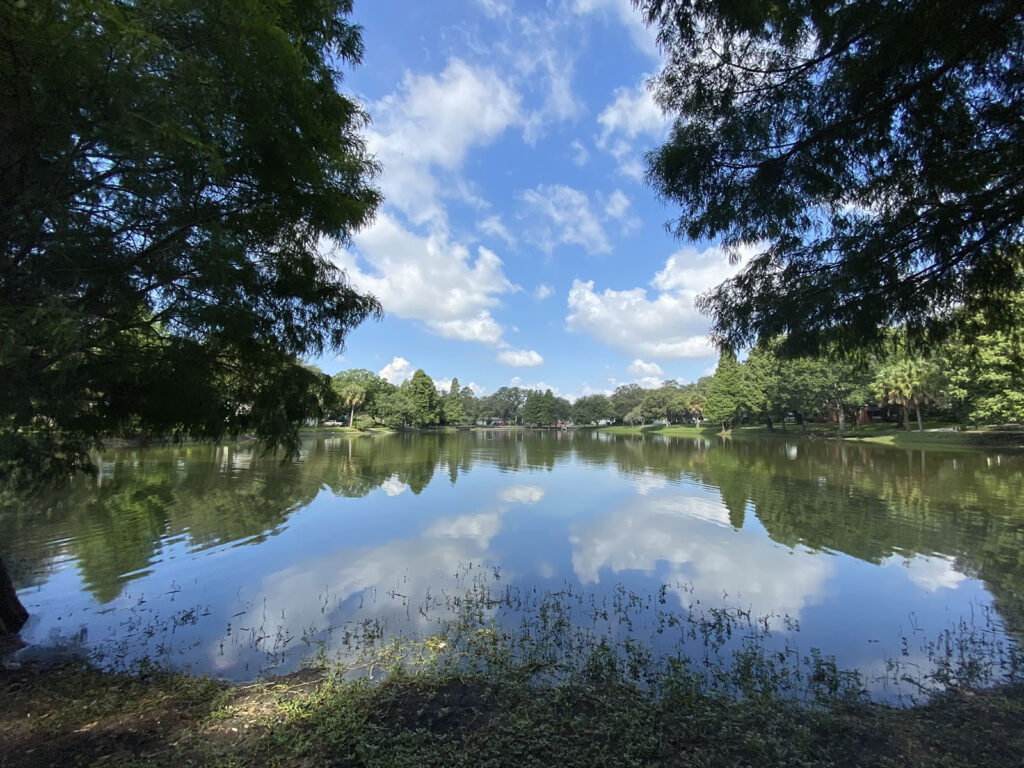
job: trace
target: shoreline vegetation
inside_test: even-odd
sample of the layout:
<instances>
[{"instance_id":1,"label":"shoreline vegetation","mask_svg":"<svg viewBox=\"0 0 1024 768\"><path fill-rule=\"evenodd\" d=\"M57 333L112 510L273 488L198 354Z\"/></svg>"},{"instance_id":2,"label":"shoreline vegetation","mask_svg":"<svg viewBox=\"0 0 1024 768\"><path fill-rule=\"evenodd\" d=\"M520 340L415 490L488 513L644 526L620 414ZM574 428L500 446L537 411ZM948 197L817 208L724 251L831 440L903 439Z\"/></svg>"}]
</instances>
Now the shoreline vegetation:
<instances>
[{"instance_id":1,"label":"shoreline vegetation","mask_svg":"<svg viewBox=\"0 0 1024 768\"><path fill-rule=\"evenodd\" d=\"M307 426L298 430L301 438L386 435L404 432L453 433L469 431L519 431L528 430L551 431L595 431L624 436L660 436L680 438L715 437L802 440L831 439L918 449L982 449L1001 449L1024 450L1024 425L993 426L972 428L943 423L925 427L924 431L902 431L897 424L889 423L861 425L855 428L848 427L845 434L839 434L836 425L808 422L804 427L794 424L769 430L762 425L734 427L724 432L718 424L698 428L692 425L671 424L617 425L606 426L576 425L569 427L533 427L517 425L493 426L476 425L466 426L440 426L400 429L379 425L369 428L341 426ZM125 447L163 447L190 444L195 441L145 440L136 437L105 441L103 450ZM215 444L230 445L254 442L255 436L247 435Z\"/></svg>"},{"instance_id":2,"label":"shoreline vegetation","mask_svg":"<svg viewBox=\"0 0 1024 768\"><path fill-rule=\"evenodd\" d=\"M994 644L983 626L964 626L928 647L930 670L897 656L887 660L887 678L907 688L896 700L906 708L870 700L861 674L839 669L833 658L786 643L784 651L764 644L769 636L799 630L784 619L778 627L745 611L692 606L684 612L658 608L649 630L679 636L676 650L656 656L638 634L619 632L643 624L645 597L616 589L609 601L589 603L571 590L519 597L490 589L479 574L465 593L427 602L428 612L443 609L426 637L385 637L373 621L352 635L358 654L345 663L331 661L324 646L311 654L298 672L237 685L142 663L118 672L100 670L83 657L60 655L0 664L0 768L39 768L56 765L181 766L553 766L830 766L977 767L1016 766L1024 749L1024 687L1021 683L1024 660L1017 648ZM574 606L593 616L593 628L573 624ZM502 603L520 618L510 623L500 621Z\"/></svg>"},{"instance_id":3,"label":"shoreline vegetation","mask_svg":"<svg viewBox=\"0 0 1024 768\"><path fill-rule=\"evenodd\" d=\"M981 690L951 690L920 706L900 709L876 703L838 699L810 704L775 697L736 698L683 689L653 694L618 674L603 672L561 684L531 681L531 670L518 667L462 674L395 667L383 681L348 680L326 668L312 668L249 685L230 685L210 679L155 671L132 676L99 671L82 662L68 661L49 667L32 664L0 672L0 766L28 768L57 765L189 766L617 766L628 765L677 766L746 765L797 766L1015 766L1024 752L1024 686L1007 686Z\"/></svg>"},{"instance_id":4,"label":"shoreline vegetation","mask_svg":"<svg viewBox=\"0 0 1024 768\"><path fill-rule=\"evenodd\" d=\"M1024 450L1024 426L992 427L969 429L945 424L926 426L924 431L902 431L897 425L889 423L861 425L840 436L836 424L807 423L805 430L795 423L784 428L776 427L773 432L762 426L746 426L736 427L723 433L719 425L698 428L686 425L647 425L598 427L603 432L620 435L647 436L656 435L684 438L724 436L728 438L785 439L789 440L828 439L884 445L912 449L943 450Z\"/></svg>"}]
</instances>

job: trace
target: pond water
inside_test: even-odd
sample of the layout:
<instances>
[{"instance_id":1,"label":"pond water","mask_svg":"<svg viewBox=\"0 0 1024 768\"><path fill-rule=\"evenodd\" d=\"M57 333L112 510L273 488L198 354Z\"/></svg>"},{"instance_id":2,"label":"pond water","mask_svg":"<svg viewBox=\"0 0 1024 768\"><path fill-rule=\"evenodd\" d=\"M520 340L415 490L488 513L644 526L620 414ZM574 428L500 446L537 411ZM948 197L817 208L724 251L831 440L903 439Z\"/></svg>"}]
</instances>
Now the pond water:
<instances>
[{"instance_id":1,"label":"pond water","mask_svg":"<svg viewBox=\"0 0 1024 768\"><path fill-rule=\"evenodd\" d=\"M729 617L738 622L734 646L754 633L781 657L820 651L863 673L866 687L883 698L900 692L902 674L927 672L937 655L1002 654L1024 635L1024 456L991 453L923 452L820 440L622 437L592 431L540 432L499 430L308 440L297 463L285 463L245 446L110 451L98 458L98 472L55 498L0 510L0 546L31 617L22 632L27 656L70 647L112 667L129 667L140 659L238 681L290 670L315 653L345 660L367 639L430 633L440 617L464 605L465 594L484 596L474 608L509 627L539 612L548 627L553 595L564 623L621 637L634 633L657 654L686 634L665 615Z\"/></svg>"}]
</instances>

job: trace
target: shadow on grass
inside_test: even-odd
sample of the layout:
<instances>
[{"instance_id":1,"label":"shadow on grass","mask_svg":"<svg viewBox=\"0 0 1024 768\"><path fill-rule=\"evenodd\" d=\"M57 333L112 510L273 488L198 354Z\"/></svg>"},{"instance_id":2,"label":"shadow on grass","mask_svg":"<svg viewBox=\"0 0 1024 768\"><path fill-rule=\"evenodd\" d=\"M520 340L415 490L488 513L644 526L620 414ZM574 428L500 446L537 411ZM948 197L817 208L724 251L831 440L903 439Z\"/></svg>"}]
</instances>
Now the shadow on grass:
<instances>
[{"instance_id":1,"label":"shadow on grass","mask_svg":"<svg viewBox=\"0 0 1024 768\"><path fill-rule=\"evenodd\" d=\"M508 669L501 677L395 672L380 683L341 680L321 670L307 670L260 684L230 688L208 680L158 673L143 678L108 675L73 663L50 669L32 667L0 674L0 766L103 765L462 766L783 765L1017 766L1024 751L1024 690L1012 687L972 693L947 693L923 708L897 709L857 701L810 705L772 699L736 699L681 689L656 697L613 676L560 684L536 683L527 669Z\"/></svg>"}]
</instances>

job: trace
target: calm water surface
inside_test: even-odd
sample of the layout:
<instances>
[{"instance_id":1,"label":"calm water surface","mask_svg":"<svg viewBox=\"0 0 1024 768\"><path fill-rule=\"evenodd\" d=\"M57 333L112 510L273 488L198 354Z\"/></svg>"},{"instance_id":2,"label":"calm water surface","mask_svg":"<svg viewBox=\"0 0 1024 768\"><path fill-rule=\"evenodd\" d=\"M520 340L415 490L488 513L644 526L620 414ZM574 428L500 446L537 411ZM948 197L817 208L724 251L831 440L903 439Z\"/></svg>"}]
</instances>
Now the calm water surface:
<instances>
[{"instance_id":1,"label":"calm water surface","mask_svg":"<svg viewBox=\"0 0 1024 768\"><path fill-rule=\"evenodd\" d=\"M97 477L79 483L61 497L0 511L0 554L7 559L31 618L22 633L30 654L68 645L113 666L128 666L140 658L238 681L292 669L316 651L343 658L352 651L352 635L370 627L376 635L428 633L442 604L461 592L486 588L520 606L546 594L568 594L580 607L572 621L593 622L601 607L631 601L640 633L652 628L656 611L726 608L754 618L778 647L799 654L818 647L844 667L861 669L875 691L893 686L891 664L925 665L929 649L951 629L996 646L1014 644L1024 628L1024 461L1020 455L913 451L822 441L625 438L590 432L487 431L308 440L300 462L285 465L243 446L113 451L102 456ZM656 627L646 635L655 646L669 635Z\"/></svg>"}]
</instances>

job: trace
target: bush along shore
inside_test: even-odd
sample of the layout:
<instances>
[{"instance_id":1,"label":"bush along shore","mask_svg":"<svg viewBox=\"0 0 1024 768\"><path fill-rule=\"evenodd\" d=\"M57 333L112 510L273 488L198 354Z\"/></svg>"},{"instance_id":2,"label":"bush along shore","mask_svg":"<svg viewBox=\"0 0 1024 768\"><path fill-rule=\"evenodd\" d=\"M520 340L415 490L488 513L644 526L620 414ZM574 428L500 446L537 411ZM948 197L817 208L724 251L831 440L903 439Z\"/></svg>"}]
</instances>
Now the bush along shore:
<instances>
[{"instance_id":1,"label":"bush along shore","mask_svg":"<svg viewBox=\"0 0 1024 768\"><path fill-rule=\"evenodd\" d=\"M326 646L297 673L239 686L136 664L131 673L100 671L83 658L52 665L7 663L0 672L0 766L107 765L134 766L930 766L1019 766L1024 752L1024 662L1017 646L986 642L987 628L966 626L945 633L930 647L931 664L926 670L901 667L898 658L888 663L890 675L920 694L914 707L871 702L859 673L843 671L815 649L801 653L798 643L768 643L800 629L786 617L755 618L742 611L721 609L674 611L665 608L665 595L637 596L618 589L601 602L576 591L518 594L478 587L420 609L433 620L431 633L412 639L386 638L372 621L353 633L348 662L328 663ZM679 640L656 654L644 634Z\"/></svg>"}]
</instances>

